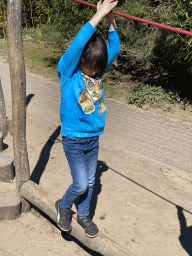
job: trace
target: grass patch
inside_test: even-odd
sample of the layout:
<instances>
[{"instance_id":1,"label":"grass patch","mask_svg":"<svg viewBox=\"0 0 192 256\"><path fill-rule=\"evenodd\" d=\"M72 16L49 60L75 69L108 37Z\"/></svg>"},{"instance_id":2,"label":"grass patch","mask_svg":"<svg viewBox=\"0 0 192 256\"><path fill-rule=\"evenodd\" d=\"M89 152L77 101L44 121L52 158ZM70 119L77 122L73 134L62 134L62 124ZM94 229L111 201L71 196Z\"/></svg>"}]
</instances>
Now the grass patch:
<instances>
[{"instance_id":1,"label":"grass patch","mask_svg":"<svg viewBox=\"0 0 192 256\"><path fill-rule=\"evenodd\" d=\"M25 63L27 69L37 74L41 74L49 78L53 79L57 79L57 73L56 69L58 60L59 60L62 53L59 51L56 52L54 47L50 46L43 42L39 43L27 42L23 42L23 47ZM7 47L7 43L6 40L0 40L0 52L1 56L5 59L8 59Z\"/></svg>"},{"instance_id":2,"label":"grass patch","mask_svg":"<svg viewBox=\"0 0 192 256\"><path fill-rule=\"evenodd\" d=\"M63 37L63 34L55 29L54 27L47 26L43 26L40 28L23 28L23 48L26 67L31 71L37 74L41 74L49 78L58 80L57 75L57 64L60 58L64 52L68 45L68 41L66 37ZM6 59L8 58L7 47L7 40L0 39L0 54Z\"/></svg>"},{"instance_id":3,"label":"grass patch","mask_svg":"<svg viewBox=\"0 0 192 256\"><path fill-rule=\"evenodd\" d=\"M56 78L57 76L57 70L56 72L57 62L59 61L61 53L60 51L56 52L55 53L55 49L51 46L49 46L45 43L40 43L24 42L23 46L24 50L24 55L27 68L36 73L37 74L41 74L47 76L45 77Z\"/></svg>"},{"instance_id":4,"label":"grass patch","mask_svg":"<svg viewBox=\"0 0 192 256\"><path fill-rule=\"evenodd\" d=\"M8 59L7 45L7 41L4 39L0 39L0 54L4 59Z\"/></svg>"},{"instance_id":5,"label":"grass patch","mask_svg":"<svg viewBox=\"0 0 192 256\"><path fill-rule=\"evenodd\" d=\"M127 98L128 98L130 93L129 91L130 85L129 87L128 83L123 83L117 80L114 80L110 78L110 75L106 75L103 80L103 84L105 95L105 97L110 98L112 98L116 100L120 101L124 103L127 103Z\"/></svg>"}]
</instances>

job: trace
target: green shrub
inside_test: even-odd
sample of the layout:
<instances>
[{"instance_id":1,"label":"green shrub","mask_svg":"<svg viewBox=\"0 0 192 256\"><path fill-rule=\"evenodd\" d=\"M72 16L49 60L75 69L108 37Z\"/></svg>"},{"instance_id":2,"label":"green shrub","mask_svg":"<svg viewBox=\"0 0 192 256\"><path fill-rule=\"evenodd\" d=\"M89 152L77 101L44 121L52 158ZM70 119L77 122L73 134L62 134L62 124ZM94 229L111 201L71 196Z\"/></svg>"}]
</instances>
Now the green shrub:
<instances>
[{"instance_id":1,"label":"green shrub","mask_svg":"<svg viewBox=\"0 0 192 256\"><path fill-rule=\"evenodd\" d=\"M181 100L178 92L173 92L169 90L160 87L156 87L148 85L141 84L138 86L133 87L129 90L128 103L129 104L133 104L141 108L145 105L147 104L150 106L163 108L166 111L170 111L173 105L181 102Z\"/></svg>"},{"instance_id":2,"label":"green shrub","mask_svg":"<svg viewBox=\"0 0 192 256\"><path fill-rule=\"evenodd\" d=\"M118 16L117 20L120 32L122 48L127 55L131 55L140 65L143 69L148 69L155 65L162 68L167 69L174 63L179 62L192 73L192 38L184 35L167 30L145 24L135 21L125 19ZM192 0L182 0L156 1L140 0L138 1L128 1L118 9L128 14L138 17L179 28L190 31L192 31Z\"/></svg>"},{"instance_id":3,"label":"green shrub","mask_svg":"<svg viewBox=\"0 0 192 256\"><path fill-rule=\"evenodd\" d=\"M6 18L7 10L6 1L4 0L0 0L0 37L4 37L5 39L7 31L6 24Z\"/></svg>"}]
</instances>

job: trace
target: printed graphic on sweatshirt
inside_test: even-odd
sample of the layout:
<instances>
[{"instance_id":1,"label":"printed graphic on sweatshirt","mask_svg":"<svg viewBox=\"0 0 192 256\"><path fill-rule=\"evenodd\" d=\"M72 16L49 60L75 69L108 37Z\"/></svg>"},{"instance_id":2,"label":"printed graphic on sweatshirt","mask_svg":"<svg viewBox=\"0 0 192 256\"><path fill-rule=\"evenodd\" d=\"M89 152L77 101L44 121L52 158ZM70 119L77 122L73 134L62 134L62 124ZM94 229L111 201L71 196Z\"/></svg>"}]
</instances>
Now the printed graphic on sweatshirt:
<instances>
[{"instance_id":1,"label":"printed graphic on sweatshirt","mask_svg":"<svg viewBox=\"0 0 192 256\"><path fill-rule=\"evenodd\" d=\"M94 79L84 74L81 75L83 75L86 87L86 89L82 91L82 92L79 98L78 103L83 107L81 108L85 111L86 108L86 114L90 114L95 111L95 106L94 104L99 101L99 105L100 104L98 111L100 115L101 114L106 111L106 108L102 101L102 89L103 85L102 84L102 80L99 78Z\"/></svg>"}]
</instances>

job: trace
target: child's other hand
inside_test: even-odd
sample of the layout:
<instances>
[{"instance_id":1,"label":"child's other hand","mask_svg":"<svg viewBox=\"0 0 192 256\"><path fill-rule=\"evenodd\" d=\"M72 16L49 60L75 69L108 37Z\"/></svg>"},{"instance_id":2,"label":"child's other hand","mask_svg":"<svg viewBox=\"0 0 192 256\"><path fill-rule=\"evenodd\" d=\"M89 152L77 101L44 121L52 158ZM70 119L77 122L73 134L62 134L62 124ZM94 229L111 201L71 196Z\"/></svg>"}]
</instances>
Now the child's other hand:
<instances>
[{"instance_id":1,"label":"child's other hand","mask_svg":"<svg viewBox=\"0 0 192 256\"><path fill-rule=\"evenodd\" d=\"M110 23L114 18L112 13L108 13L105 17Z\"/></svg>"},{"instance_id":2,"label":"child's other hand","mask_svg":"<svg viewBox=\"0 0 192 256\"><path fill-rule=\"evenodd\" d=\"M114 7L116 7L117 3L118 5L118 0L104 0L102 3L102 0L100 0L97 4L97 13L101 15L103 17L107 16Z\"/></svg>"}]
</instances>

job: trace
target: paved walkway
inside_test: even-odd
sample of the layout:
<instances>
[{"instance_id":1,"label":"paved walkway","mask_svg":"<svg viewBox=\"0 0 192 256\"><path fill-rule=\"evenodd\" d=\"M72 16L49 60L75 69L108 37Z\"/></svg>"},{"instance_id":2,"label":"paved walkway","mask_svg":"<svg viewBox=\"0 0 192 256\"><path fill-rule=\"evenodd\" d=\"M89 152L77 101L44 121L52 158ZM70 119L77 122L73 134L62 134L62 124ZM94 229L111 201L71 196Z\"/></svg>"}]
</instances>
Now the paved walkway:
<instances>
[{"instance_id":1,"label":"paved walkway","mask_svg":"<svg viewBox=\"0 0 192 256\"><path fill-rule=\"evenodd\" d=\"M192 128L179 122L171 120L164 116L141 110L137 108L108 99L106 99L107 111L105 134L116 143L121 143L122 146L132 151L139 153L162 163L170 168L188 175L192 177ZM28 100L33 100L37 108L46 108L46 111L53 111L58 115L59 104L60 100L60 91L59 84L32 74L27 74L27 90ZM8 64L3 64L0 62L1 77L5 96L6 98L6 104L11 105L9 78Z\"/></svg>"},{"instance_id":2,"label":"paved walkway","mask_svg":"<svg viewBox=\"0 0 192 256\"><path fill-rule=\"evenodd\" d=\"M157 114L141 110L134 107L118 103L110 100L106 100L108 111L106 123L106 130L115 132L117 137L121 138L121 144L129 150L136 152L163 163L170 168L188 175L192 177L192 131L191 127L176 121L173 121L162 115Z\"/></svg>"}]
</instances>

